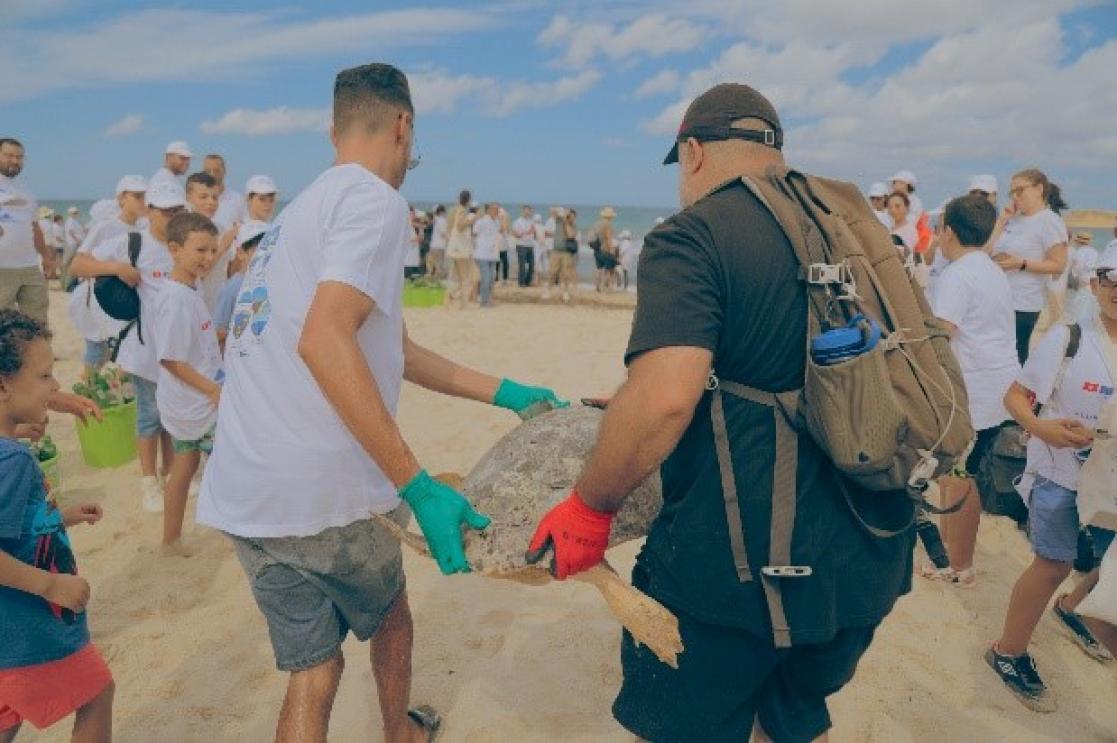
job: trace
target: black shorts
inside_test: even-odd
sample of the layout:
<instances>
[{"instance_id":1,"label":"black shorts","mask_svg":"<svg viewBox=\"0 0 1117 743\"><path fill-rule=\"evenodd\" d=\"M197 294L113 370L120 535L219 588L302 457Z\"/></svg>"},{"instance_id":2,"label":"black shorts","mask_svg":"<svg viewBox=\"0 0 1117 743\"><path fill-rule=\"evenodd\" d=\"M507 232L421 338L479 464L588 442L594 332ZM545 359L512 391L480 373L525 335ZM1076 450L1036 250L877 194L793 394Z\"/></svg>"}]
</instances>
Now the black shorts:
<instances>
[{"instance_id":1,"label":"black shorts","mask_svg":"<svg viewBox=\"0 0 1117 743\"><path fill-rule=\"evenodd\" d=\"M624 633L621 651L623 682L612 712L619 723L636 736L657 743L702 741L708 743L748 741L755 719L771 739L782 742L812 741L832 727L825 699L851 681L858 662L874 636L875 626L840 630L833 640L821 645L800 645L787 649L776 649L769 640L762 640L746 631L702 623L676 611L685 651L680 655L677 671L660 662L648 648L636 645L628 632Z\"/></svg>"}]
</instances>

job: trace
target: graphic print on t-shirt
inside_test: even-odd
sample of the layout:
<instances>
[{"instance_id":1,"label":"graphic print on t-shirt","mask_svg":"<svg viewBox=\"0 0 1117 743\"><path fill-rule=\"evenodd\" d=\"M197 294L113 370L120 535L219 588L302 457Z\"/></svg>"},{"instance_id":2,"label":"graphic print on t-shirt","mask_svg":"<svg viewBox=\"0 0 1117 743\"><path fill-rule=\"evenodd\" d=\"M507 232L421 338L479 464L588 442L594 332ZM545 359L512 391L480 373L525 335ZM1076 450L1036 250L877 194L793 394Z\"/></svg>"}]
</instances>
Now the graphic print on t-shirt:
<instances>
[{"instance_id":1,"label":"graphic print on t-shirt","mask_svg":"<svg viewBox=\"0 0 1117 743\"><path fill-rule=\"evenodd\" d=\"M247 343L258 338L265 330L269 321L271 310L266 283L266 268L271 259L271 252L278 240L281 230L281 224L275 224L262 238L246 273L233 315L231 347L242 356L248 353ZM245 329L250 330L250 335L245 335Z\"/></svg>"}]
</instances>

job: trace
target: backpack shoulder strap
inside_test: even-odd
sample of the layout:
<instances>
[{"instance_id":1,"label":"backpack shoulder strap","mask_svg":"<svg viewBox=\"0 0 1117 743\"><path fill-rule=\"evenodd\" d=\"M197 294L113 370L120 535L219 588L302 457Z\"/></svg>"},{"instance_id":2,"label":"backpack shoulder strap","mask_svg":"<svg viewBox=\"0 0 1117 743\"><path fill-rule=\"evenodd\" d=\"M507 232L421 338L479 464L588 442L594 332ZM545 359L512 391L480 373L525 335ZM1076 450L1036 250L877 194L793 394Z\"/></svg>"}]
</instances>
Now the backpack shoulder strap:
<instances>
[{"instance_id":1,"label":"backpack shoulder strap","mask_svg":"<svg viewBox=\"0 0 1117 743\"><path fill-rule=\"evenodd\" d=\"M142 238L140 233L136 232L128 232L128 253L130 264L136 268L139 255L142 245Z\"/></svg>"},{"instance_id":2,"label":"backpack shoulder strap","mask_svg":"<svg viewBox=\"0 0 1117 743\"><path fill-rule=\"evenodd\" d=\"M1076 356L1080 346L1082 331L1080 324L1073 323L1068 326L1069 333L1067 345L1064 354L1064 359L1068 360L1072 359Z\"/></svg>"}]
</instances>

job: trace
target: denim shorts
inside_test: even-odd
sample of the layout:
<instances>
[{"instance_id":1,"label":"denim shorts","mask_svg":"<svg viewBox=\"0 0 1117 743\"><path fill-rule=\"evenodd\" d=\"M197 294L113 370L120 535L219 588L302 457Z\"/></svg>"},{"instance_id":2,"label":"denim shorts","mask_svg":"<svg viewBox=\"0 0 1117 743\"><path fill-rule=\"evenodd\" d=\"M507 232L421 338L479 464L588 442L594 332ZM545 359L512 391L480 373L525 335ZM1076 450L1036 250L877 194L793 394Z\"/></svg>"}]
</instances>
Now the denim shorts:
<instances>
[{"instance_id":1,"label":"denim shorts","mask_svg":"<svg viewBox=\"0 0 1117 743\"><path fill-rule=\"evenodd\" d=\"M277 667L280 671L293 672L317 666L335 656L350 630L362 642L373 635L405 586L400 541L375 520L364 519L345 526L330 528L312 536L300 537L249 538L230 535L258 606L266 620ZM411 512L405 504L384 515L402 527L409 523Z\"/></svg>"},{"instance_id":2,"label":"denim shorts","mask_svg":"<svg viewBox=\"0 0 1117 743\"><path fill-rule=\"evenodd\" d=\"M1028 534L1033 550L1038 556L1054 561L1071 563L1076 559L1080 524L1077 506L1077 493L1061 486L1041 476L1036 476L1031 492L1029 505ZM1093 539L1095 557L1100 558L1113 540L1114 532L1094 527L1087 527Z\"/></svg>"},{"instance_id":3,"label":"denim shorts","mask_svg":"<svg viewBox=\"0 0 1117 743\"><path fill-rule=\"evenodd\" d=\"M137 420L136 427L137 435L142 438L150 438L158 435L162 430L161 421L156 401L156 383L132 374L133 385L136 392L137 406Z\"/></svg>"},{"instance_id":4,"label":"denim shorts","mask_svg":"<svg viewBox=\"0 0 1117 743\"><path fill-rule=\"evenodd\" d=\"M99 369L109 360L110 352L109 346L107 341L92 341L87 339L85 342L85 349L83 361L86 366L95 369Z\"/></svg>"}]
</instances>

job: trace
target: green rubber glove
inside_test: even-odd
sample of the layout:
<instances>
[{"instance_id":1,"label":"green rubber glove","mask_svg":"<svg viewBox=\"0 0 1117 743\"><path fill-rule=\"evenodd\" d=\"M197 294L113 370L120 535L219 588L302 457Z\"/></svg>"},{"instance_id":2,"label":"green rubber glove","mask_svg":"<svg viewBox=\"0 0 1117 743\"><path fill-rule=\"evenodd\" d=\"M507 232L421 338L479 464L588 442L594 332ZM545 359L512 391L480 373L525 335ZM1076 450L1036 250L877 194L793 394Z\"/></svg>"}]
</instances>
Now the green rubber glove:
<instances>
[{"instance_id":1,"label":"green rubber glove","mask_svg":"<svg viewBox=\"0 0 1117 743\"><path fill-rule=\"evenodd\" d=\"M499 385L493 400L493 405L511 410L519 415L521 419L526 420L553 409L569 407L570 403L558 398L552 390L542 387L526 386L504 377Z\"/></svg>"},{"instance_id":2,"label":"green rubber glove","mask_svg":"<svg viewBox=\"0 0 1117 743\"><path fill-rule=\"evenodd\" d=\"M470 567L464 555L461 527L463 523L473 529L484 529L491 523L489 518L476 512L464 497L453 488L430 477L426 470L422 470L400 490L400 496L411 508L431 551L442 573L446 575L461 572L470 572Z\"/></svg>"}]
</instances>

